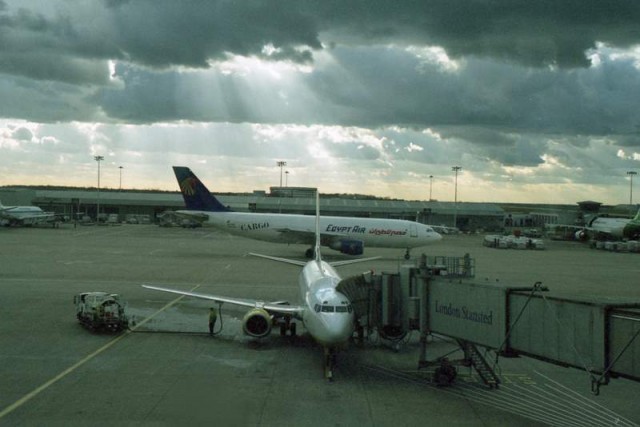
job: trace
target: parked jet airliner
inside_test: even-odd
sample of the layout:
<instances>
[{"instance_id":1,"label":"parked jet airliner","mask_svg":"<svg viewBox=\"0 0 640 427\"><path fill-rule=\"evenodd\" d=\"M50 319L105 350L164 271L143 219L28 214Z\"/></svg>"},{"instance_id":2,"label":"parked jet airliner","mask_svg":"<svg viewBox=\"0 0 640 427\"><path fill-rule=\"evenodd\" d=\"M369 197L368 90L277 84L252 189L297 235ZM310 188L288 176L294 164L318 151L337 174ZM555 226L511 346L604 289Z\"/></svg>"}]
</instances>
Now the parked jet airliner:
<instances>
[{"instance_id":1,"label":"parked jet airliner","mask_svg":"<svg viewBox=\"0 0 640 427\"><path fill-rule=\"evenodd\" d=\"M592 218L587 225L575 233L575 237L579 240L584 240L590 236L598 238L631 239L636 239L640 238L640 211L639 209L634 218L622 218L599 216Z\"/></svg>"},{"instance_id":2,"label":"parked jet airliner","mask_svg":"<svg viewBox=\"0 0 640 427\"><path fill-rule=\"evenodd\" d=\"M40 207L34 206L4 206L0 201L0 220L6 221L8 226L15 225L32 225L40 223L51 222L55 220L56 215L51 212L45 212Z\"/></svg>"},{"instance_id":3,"label":"parked jet airliner","mask_svg":"<svg viewBox=\"0 0 640 427\"><path fill-rule=\"evenodd\" d=\"M324 347L325 359L324 369L326 378L332 379L335 360L335 351L344 345L354 333L355 314L349 298L338 290L342 279L333 267L372 260L376 258L366 258L329 263L322 260L320 246L321 235L320 231L319 198L316 194L315 259L307 262L256 254L251 255L296 265L303 267L298 280L301 301L297 306L281 302L272 303L253 300L219 296L179 290L143 284L145 288L210 300L221 303L228 303L251 308L243 318L243 330L247 335L260 338L269 334L274 323L280 322L283 333L287 329L295 336L295 324L291 320L296 319L301 321L311 336Z\"/></svg>"},{"instance_id":4,"label":"parked jet airliner","mask_svg":"<svg viewBox=\"0 0 640 427\"><path fill-rule=\"evenodd\" d=\"M314 239L314 216L302 215L234 212L220 203L189 168L174 166L173 169L186 205L187 210L178 210L176 214L196 220L206 226L216 227L232 234L259 240L283 243L299 243L313 245ZM362 255L366 246L406 249L405 258L409 258L409 249L423 246L441 240L442 236L430 226L411 221L391 219L344 217L321 217L320 221L321 244L349 255ZM313 258L313 249L309 249L306 254L308 258Z\"/></svg>"}]
</instances>

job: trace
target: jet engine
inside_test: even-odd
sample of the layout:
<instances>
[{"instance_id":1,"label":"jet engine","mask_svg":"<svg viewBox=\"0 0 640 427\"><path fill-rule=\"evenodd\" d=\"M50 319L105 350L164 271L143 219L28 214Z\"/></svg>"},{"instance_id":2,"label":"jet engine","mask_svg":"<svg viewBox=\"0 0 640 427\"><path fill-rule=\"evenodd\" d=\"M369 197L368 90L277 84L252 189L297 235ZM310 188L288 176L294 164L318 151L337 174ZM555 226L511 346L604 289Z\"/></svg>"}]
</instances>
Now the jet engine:
<instances>
[{"instance_id":1,"label":"jet engine","mask_svg":"<svg viewBox=\"0 0 640 427\"><path fill-rule=\"evenodd\" d=\"M266 336L271 332L272 324L272 316L265 310L261 308L255 308L246 313L242 321L244 333L252 337L261 338Z\"/></svg>"},{"instance_id":2,"label":"jet engine","mask_svg":"<svg viewBox=\"0 0 640 427\"><path fill-rule=\"evenodd\" d=\"M332 242L329 246L330 248L341 252L342 253L350 255L362 255L364 251L364 242L357 240L340 240Z\"/></svg>"},{"instance_id":3,"label":"jet engine","mask_svg":"<svg viewBox=\"0 0 640 427\"><path fill-rule=\"evenodd\" d=\"M575 238L575 240L582 241L583 241L587 240L588 236L585 230L584 229L576 232L574 236Z\"/></svg>"}]
</instances>

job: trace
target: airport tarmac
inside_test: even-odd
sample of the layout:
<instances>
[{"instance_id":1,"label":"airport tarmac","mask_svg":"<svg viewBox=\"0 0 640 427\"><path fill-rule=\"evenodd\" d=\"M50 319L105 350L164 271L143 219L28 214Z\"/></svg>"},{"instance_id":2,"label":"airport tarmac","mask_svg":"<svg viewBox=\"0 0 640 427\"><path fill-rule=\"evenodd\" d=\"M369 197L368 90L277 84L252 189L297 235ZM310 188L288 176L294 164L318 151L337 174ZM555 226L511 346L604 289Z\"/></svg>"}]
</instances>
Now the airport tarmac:
<instances>
[{"instance_id":1,"label":"airport tarmac","mask_svg":"<svg viewBox=\"0 0 640 427\"><path fill-rule=\"evenodd\" d=\"M209 302L143 289L140 284L150 283L215 294L271 300L297 300L297 268L246 255L250 251L292 258L301 256L306 247L252 241L204 229L162 228L150 225L96 226L76 227L65 225L59 228L0 228L0 425L177 425L280 426L284 425L379 426L447 425L451 426L640 425L640 383L624 379L613 379L597 396L591 395L589 374L576 369L564 368L527 358L501 359L502 386L497 390L486 389L464 368L459 371L459 379L453 387L437 388L416 370L419 349L414 336L395 352L373 338L362 347L353 345L339 354L334 383L322 379L322 350L299 328L300 338L281 337L277 332L259 342L243 337L239 318L243 312L223 306L221 334L211 339L206 332ZM547 250L499 250L482 246L482 236L446 236L443 241L412 254L459 256L469 253L476 261L476 279L528 286L539 280L553 291L640 302L640 254L601 252L576 243L545 241ZM87 291L104 291L122 294L138 326L120 335L96 334L83 329L75 319L74 294ZM366 248L365 256L383 256L378 260L339 268L343 277L369 270L394 272L403 261L399 250ZM433 341L434 351L449 351L450 343ZM341 255L327 249L324 258L345 259Z\"/></svg>"}]
</instances>

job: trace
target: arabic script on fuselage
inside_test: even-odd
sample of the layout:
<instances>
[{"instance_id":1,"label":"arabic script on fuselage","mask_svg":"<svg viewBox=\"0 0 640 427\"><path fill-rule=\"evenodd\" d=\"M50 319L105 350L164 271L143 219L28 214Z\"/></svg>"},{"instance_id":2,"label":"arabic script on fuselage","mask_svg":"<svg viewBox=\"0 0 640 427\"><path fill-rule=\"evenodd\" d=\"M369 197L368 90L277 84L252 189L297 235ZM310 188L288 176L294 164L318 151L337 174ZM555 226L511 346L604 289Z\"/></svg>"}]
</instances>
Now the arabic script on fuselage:
<instances>
[{"instance_id":1,"label":"arabic script on fuselage","mask_svg":"<svg viewBox=\"0 0 640 427\"><path fill-rule=\"evenodd\" d=\"M367 230L367 228L362 226L354 225L356 226L343 226L330 224L325 228L325 232L335 233L339 233L364 234L368 232L368 234L378 235L398 235L400 236L408 234L406 230L396 230L388 228L371 228Z\"/></svg>"}]
</instances>

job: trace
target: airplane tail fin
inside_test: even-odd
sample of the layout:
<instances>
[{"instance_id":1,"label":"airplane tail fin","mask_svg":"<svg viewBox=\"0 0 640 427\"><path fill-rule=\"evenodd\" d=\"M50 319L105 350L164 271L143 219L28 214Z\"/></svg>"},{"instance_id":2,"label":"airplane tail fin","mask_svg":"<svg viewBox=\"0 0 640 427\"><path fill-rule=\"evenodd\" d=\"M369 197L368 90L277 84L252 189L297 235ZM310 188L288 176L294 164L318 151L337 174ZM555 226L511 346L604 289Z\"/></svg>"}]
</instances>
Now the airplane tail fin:
<instances>
[{"instance_id":1,"label":"airplane tail fin","mask_svg":"<svg viewBox=\"0 0 640 427\"><path fill-rule=\"evenodd\" d=\"M214 196L210 192L206 187L188 167L174 166L173 169L181 191L187 209L192 210L216 212L231 211L226 207Z\"/></svg>"}]
</instances>

